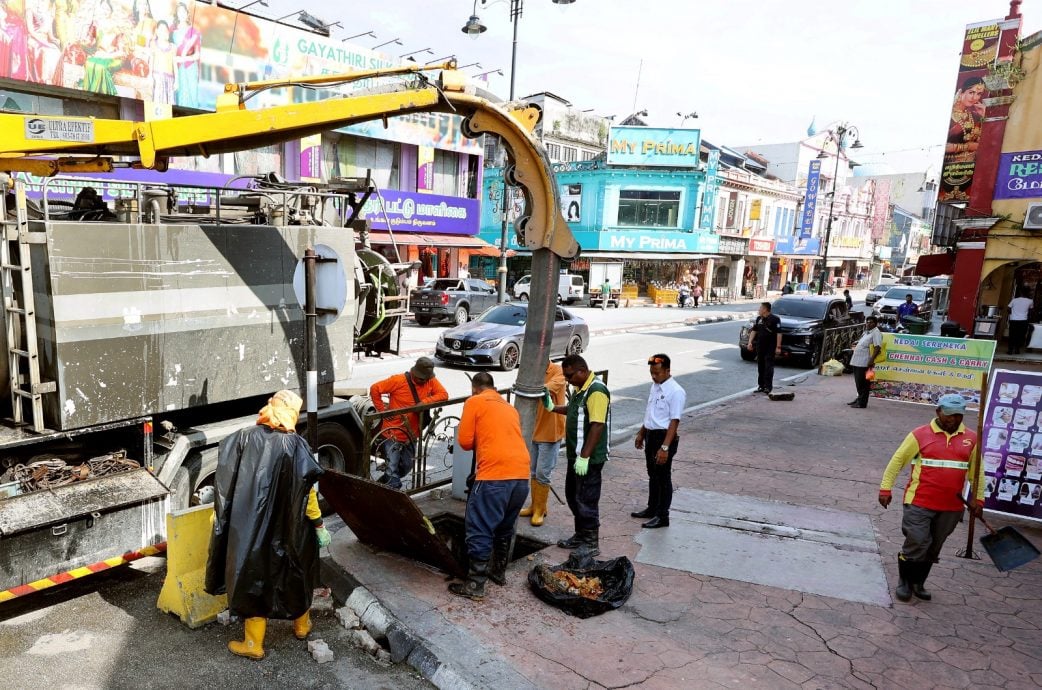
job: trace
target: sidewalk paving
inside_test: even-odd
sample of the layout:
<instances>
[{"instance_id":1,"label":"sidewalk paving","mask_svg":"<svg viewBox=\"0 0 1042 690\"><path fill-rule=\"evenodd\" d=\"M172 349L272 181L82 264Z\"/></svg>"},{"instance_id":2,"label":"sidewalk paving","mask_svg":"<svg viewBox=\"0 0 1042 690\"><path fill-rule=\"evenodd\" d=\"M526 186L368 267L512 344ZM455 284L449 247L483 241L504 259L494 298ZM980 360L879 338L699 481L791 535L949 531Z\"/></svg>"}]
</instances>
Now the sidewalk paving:
<instances>
[{"instance_id":1,"label":"sidewalk paving","mask_svg":"<svg viewBox=\"0 0 1042 690\"><path fill-rule=\"evenodd\" d=\"M883 466L908 431L933 417L932 408L873 400L864 411L845 406L854 394L851 377L811 377L795 388L795 401L774 403L761 396L740 398L687 415L681 424L681 446L673 467L678 499L670 528L644 531L628 512L644 507L646 480L643 455L628 442L618 444L606 469L602 498L601 559L626 554L635 564L634 594L620 610L582 621L540 602L528 589L526 574L537 562L562 563L568 553L553 546L511 564L504 589L490 583L484 603L473 603L447 593L445 576L398 555L371 552L344 529L334 535L332 558L369 590L453 672L454 687L540 688L867 687L1042 687L1042 563L1037 561L1011 573L999 573L989 560L965 560L954 555L966 542L965 522L950 538L928 584L935 598L930 602L868 604L809 593L816 578L829 576L831 560L788 563L799 575L790 589L701 574L730 568L747 532L713 546L676 538L696 529L697 498L708 494L786 502L788 511L844 511L835 524L867 523L870 548L816 543L829 529L799 531L792 540L833 555L836 563L851 549L885 572L887 593L896 585L896 555L901 544L900 509L883 510L875 501ZM550 515L545 526L535 529L522 519L523 533L548 543L571 533L571 514L551 497ZM421 500L424 512L463 511L460 500ZM793 534L766 531L757 537L780 549ZM742 579L766 581L779 574L750 567ZM1035 544L1042 544L1042 530L1020 527ZM555 489L563 496L564 471L559 467L554 476ZM643 561L677 557L674 568ZM738 515L737 523L756 518Z\"/></svg>"}]
</instances>

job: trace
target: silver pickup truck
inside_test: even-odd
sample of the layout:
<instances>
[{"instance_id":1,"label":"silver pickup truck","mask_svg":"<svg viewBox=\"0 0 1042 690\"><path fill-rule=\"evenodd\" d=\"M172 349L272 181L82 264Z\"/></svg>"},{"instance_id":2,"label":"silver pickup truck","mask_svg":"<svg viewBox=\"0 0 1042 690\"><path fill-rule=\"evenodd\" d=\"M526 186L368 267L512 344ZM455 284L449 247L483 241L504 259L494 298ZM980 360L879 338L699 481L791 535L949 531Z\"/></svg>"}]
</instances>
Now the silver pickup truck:
<instances>
[{"instance_id":1,"label":"silver pickup truck","mask_svg":"<svg viewBox=\"0 0 1042 690\"><path fill-rule=\"evenodd\" d=\"M422 326L427 326L433 321L451 321L457 325L462 325L486 309L497 304L497 290L483 280L454 278L439 278L412 293L410 300L410 309L417 323Z\"/></svg>"}]
</instances>

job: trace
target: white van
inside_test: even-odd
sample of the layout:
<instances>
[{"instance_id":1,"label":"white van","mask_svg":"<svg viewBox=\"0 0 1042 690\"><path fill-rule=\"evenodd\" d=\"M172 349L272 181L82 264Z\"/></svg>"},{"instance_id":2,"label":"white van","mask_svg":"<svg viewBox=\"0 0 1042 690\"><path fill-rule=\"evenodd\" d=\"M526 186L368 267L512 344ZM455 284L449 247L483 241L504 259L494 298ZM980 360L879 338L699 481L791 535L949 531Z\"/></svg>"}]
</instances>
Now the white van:
<instances>
[{"instance_id":1,"label":"white van","mask_svg":"<svg viewBox=\"0 0 1042 690\"><path fill-rule=\"evenodd\" d=\"M558 292L558 303L574 304L583 300L585 293L585 282L581 276L563 273L559 275ZM531 289L531 275L525 275L516 282L511 290L514 298L527 303Z\"/></svg>"}]
</instances>

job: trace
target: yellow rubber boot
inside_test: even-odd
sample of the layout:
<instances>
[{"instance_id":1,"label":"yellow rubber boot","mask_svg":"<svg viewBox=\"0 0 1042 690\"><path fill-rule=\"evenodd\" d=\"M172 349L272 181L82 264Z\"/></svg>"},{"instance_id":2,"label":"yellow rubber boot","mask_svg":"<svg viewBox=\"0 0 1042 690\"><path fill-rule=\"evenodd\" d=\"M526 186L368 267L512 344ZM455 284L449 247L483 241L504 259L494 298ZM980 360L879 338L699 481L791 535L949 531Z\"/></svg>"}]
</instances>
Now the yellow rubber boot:
<instances>
[{"instance_id":1,"label":"yellow rubber boot","mask_svg":"<svg viewBox=\"0 0 1042 690\"><path fill-rule=\"evenodd\" d=\"M533 511L530 522L534 526L541 526L547 513L547 502L550 489L549 485L533 481L532 486L532 495Z\"/></svg>"},{"instance_id":2,"label":"yellow rubber boot","mask_svg":"<svg viewBox=\"0 0 1042 690\"><path fill-rule=\"evenodd\" d=\"M264 657L263 643L266 630L266 618L260 617L253 617L245 619L245 638L242 642L234 641L228 642L228 648L233 654L244 657L259 660Z\"/></svg>"},{"instance_id":3,"label":"yellow rubber boot","mask_svg":"<svg viewBox=\"0 0 1042 690\"><path fill-rule=\"evenodd\" d=\"M294 625L293 628L295 637L301 640L305 640L312 629L312 625L310 619L310 612L308 611L294 621Z\"/></svg>"},{"instance_id":4,"label":"yellow rubber boot","mask_svg":"<svg viewBox=\"0 0 1042 690\"><path fill-rule=\"evenodd\" d=\"M533 515L535 504L535 488L538 483L534 478L530 480L531 494L531 501L528 507L522 509L519 514L520 517L530 517Z\"/></svg>"}]
</instances>

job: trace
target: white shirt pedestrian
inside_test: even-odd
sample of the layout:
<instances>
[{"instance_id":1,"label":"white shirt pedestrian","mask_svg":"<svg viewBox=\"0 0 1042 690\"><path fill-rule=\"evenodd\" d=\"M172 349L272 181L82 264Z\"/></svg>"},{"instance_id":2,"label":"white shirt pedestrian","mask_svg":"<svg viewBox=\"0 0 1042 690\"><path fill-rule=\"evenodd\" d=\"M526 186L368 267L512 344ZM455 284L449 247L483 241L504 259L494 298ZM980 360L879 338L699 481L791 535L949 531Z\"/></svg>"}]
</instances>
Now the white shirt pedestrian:
<instances>
[{"instance_id":1,"label":"white shirt pedestrian","mask_svg":"<svg viewBox=\"0 0 1042 690\"><path fill-rule=\"evenodd\" d=\"M882 345L881 333L878 328L874 328L865 332L861 337L855 346L850 362L851 367L867 367L871 366L871 346L878 348Z\"/></svg>"},{"instance_id":2,"label":"white shirt pedestrian","mask_svg":"<svg viewBox=\"0 0 1042 690\"><path fill-rule=\"evenodd\" d=\"M671 377L661 384L652 383L645 414L643 425L646 430L664 430L668 428L671 420L679 420L686 405L686 391Z\"/></svg>"},{"instance_id":3,"label":"white shirt pedestrian","mask_svg":"<svg viewBox=\"0 0 1042 690\"><path fill-rule=\"evenodd\" d=\"M1010 315L1009 319L1013 321L1027 321L1029 317L1029 310L1033 307L1034 303L1032 299L1025 297L1015 297L1009 304Z\"/></svg>"}]
</instances>

